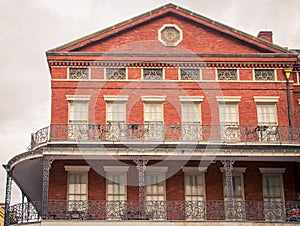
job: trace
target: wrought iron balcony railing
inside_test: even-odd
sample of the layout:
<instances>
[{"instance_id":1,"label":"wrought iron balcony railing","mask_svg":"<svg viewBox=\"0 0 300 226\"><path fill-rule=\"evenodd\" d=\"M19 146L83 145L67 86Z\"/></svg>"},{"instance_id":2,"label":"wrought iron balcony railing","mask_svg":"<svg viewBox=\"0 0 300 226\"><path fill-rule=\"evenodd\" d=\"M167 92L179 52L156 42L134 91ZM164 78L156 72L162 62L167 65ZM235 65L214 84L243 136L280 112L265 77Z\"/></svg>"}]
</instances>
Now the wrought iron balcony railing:
<instances>
[{"instance_id":1,"label":"wrought iron balcony railing","mask_svg":"<svg viewBox=\"0 0 300 226\"><path fill-rule=\"evenodd\" d=\"M143 142L147 141L166 142L170 141L195 142L218 142L237 143L241 142L248 143L254 142L263 143L300 143L300 127L278 126L271 125L259 126L231 125L204 125L187 123L183 124L177 124L173 125L157 123L158 124L136 124L111 123L107 124L53 124L40 130L37 132L32 134L31 143L31 150L42 144L51 141L87 141L110 142Z\"/></svg>"},{"instance_id":2,"label":"wrought iron balcony railing","mask_svg":"<svg viewBox=\"0 0 300 226\"><path fill-rule=\"evenodd\" d=\"M300 201L294 201L281 202L275 201L270 202L256 201L235 201L228 203L220 200L216 201L148 201L141 207L139 201L107 201L103 200L95 201L48 201L48 212L47 216L40 216L41 208L41 203L28 203L18 204L10 207L9 212L9 218L10 224L21 224L41 221L41 219L66 220L115 220L119 221L136 220L158 220L163 221L167 220L186 221L238 221L245 222L262 221L271 222L300 221ZM234 205L234 211L228 207L229 204Z\"/></svg>"}]
</instances>

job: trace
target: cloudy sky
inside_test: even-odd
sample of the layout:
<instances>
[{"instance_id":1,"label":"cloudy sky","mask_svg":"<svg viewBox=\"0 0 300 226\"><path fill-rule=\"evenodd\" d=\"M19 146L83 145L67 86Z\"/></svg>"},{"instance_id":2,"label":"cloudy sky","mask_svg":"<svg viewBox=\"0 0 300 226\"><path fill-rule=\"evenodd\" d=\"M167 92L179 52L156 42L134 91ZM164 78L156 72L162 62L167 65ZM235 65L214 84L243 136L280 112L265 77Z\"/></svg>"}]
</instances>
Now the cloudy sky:
<instances>
[{"instance_id":1,"label":"cloudy sky","mask_svg":"<svg viewBox=\"0 0 300 226\"><path fill-rule=\"evenodd\" d=\"M273 41L279 45L293 49L300 49L300 0L294 0L168 0L55 0L0 0L0 101L3 105L0 109L0 146L1 150L0 163L5 164L18 153L25 152L30 142L30 134L49 124L50 120L50 77L45 55L46 51L78 38L113 25L171 2L185 8L207 17L256 36L260 30L273 30ZM0 202L4 201L6 173L1 168L0 173ZM17 194L16 187L13 194Z\"/></svg>"}]
</instances>

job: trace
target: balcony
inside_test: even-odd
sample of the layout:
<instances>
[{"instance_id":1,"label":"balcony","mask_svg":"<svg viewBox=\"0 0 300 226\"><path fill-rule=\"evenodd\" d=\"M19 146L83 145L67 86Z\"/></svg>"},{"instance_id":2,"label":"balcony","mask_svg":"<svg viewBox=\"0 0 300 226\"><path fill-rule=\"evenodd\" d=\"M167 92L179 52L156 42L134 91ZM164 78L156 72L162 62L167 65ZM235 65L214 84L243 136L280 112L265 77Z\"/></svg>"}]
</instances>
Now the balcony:
<instances>
[{"instance_id":1,"label":"balcony","mask_svg":"<svg viewBox=\"0 0 300 226\"><path fill-rule=\"evenodd\" d=\"M228 221L245 222L300 222L300 201L294 201L281 202L273 201L268 202L258 201L229 201L227 202L219 200L215 201L146 201L142 207L139 201L107 201L103 200L83 201L56 201L48 201L48 212L47 216L41 216L41 202L17 204L10 207L9 212L9 218L10 224L21 224L39 222L43 219L49 220L64 221L78 220L123 221L137 220L144 221L185 221L208 222Z\"/></svg>"},{"instance_id":2,"label":"balcony","mask_svg":"<svg viewBox=\"0 0 300 226\"><path fill-rule=\"evenodd\" d=\"M99 142L103 143L108 142L185 142L212 143L236 143L247 144L251 143L260 144L300 144L300 127L278 126L269 125L261 126L235 125L211 125L189 124L176 124L172 125L166 124L123 124L119 123L113 124L53 124L38 131L31 136L31 145L30 149L33 150L41 145L51 142L75 142L79 141L90 142Z\"/></svg>"}]
</instances>

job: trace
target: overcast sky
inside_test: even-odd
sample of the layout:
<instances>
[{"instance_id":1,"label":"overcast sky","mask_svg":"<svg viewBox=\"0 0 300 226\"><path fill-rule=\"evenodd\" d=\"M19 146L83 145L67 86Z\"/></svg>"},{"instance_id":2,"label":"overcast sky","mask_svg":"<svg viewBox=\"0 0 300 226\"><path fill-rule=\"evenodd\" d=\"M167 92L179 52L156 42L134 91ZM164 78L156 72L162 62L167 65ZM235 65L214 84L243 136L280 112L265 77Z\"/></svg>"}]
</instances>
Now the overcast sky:
<instances>
[{"instance_id":1,"label":"overcast sky","mask_svg":"<svg viewBox=\"0 0 300 226\"><path fill-rule=\"evenodd\" d=\"M46 51L81 37L113 25L171 2L209 18L256 36L260 30L272 30L274 43L293 49L300 49L300 0L167 0L0 0L0 100L1 104L0 113L0 146L1 150L0 163L5 164L15 155L26 151L30 143L30 134L49 124L50 120L50 77L45 55ZM6 177L5 170L0 169L0 202L4 200Z\"/></svg>"}]
</instances>

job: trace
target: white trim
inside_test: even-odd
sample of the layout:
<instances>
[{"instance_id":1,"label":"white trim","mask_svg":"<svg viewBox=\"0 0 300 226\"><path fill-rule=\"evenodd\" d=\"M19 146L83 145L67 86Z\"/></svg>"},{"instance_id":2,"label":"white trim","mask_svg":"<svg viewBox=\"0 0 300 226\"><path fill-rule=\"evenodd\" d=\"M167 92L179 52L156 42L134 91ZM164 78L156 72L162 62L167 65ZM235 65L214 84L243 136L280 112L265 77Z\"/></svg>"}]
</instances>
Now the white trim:
<instances>
[{"instance_id":1,"label":"white trim","mask_svg":"<svg viewBox=\"0 0 300 226\"><path fill-rule=\"evenodd\" d=\"M116 96L104 95L104 100L107 101L116 102L114 101L124 102L128 101L128 96Z\"/></svg>"},{"instance_id":2,"label":"white trim","mask_svg":"<svg viewBox=\"0 0 300 226\"><path fill-rule=\"evenodd\" d=\"M182 171L185 173L189 173L196 172L198 173L203 172L207 172L207 168L209 167L202 167L198 166L200 167L182 167Z\"/></svg>"},{"instance_id":3,"label":"white trim","mask_svg":"<svg viewBox=\"0 0 300 226\"><path fill-rule=\"evenodd\" d=\"M176 46L180 44L181 41L182 43L183 37L183 32L181 28L180 28L175 24L164 24L158 31L158 39L163 45L168 47L172 47ZM161 36L161 32L167 27L172 27L176 29L178 32L179 30L179 36L180 34L179 40L172 45L167 45L167 43L166 42L162 40Z\"/></svg>"},{"instance_id":4,"label":"white trim","mask_svg":"<svg viewBox=\"0 0 300 226\"><path fill-rule=\"evenodd\" d=\"M216 97L217 101L222 103L223 102L230 102L234 103L242 101L241 100L241 96L218 96Z\"/></svg>"},{"instance_id":5,"label":"white trim","mask_svg":"<svg viewBox=\"0 0 300 226\"><path fill-rule=\"evenodd\" d=\"M147 102L164 102L166 100L166 96L143 96L141 97L142 101Z\"/></svg>"},{"instance_id":6,"label":"white trim","mask_svg":"<svg viewBox=\"0 0 300 226\"><path fill-rule=\"evenodd\" d=\"M259 168L261 174L262 173L269 173L284 174L286 169L286 168Z\"/></svg>"},{"instance_id":7,"label":"white trim","mask_svg":"<svg viewBox=\"0 0 300 226\"><path fill-rule=\"evenodd\" d=\"M204 96L179 96L180 103L181 102L202 102L204 100Z\"/></svg>"},{"instance_id":8,"label":"white trim","mask_svg":"<svg viewBox=\"0 0 300 226\"><path fill-rule=\"evenodd\" d=\"M76 165L66 165L64 166L65 170L65 171L80 172L88 172L90 170L90 166Z\"/></svg>"},{"instance_id":9,"label":"white trim","mask_svg":"<svg viewBox=\"0 0 300 226\"><path fill-rule=\"evenodd\" d=\"M298 99L298 104L300 104L300 99Z\"/></svg>"},{"instance_id":10,"label":"white trim","mask_svg":"<svg viewBox=\"0 0 300 226\"><path fill-rule=\"evenodd\" d=\"M128 172L129 168L129 166L103 166L105 172Z\"/></svg>"},{"instance_id":11,"label":"white trim","mask_svg":"<svg viewBox=\"0 0 300 226\"><path fill-rule=\"evenodd\" d=\"M148 172L160 172L164 173L162 172L166 173L168 169L168 167L160 166L146 166L146 167L145 171Z\"/></svg>"},{"instance_id":12,"label":"white trim","mask_svg":"<svg viewBox=\"0 0 300 226\"><path fill-rule=\"evenodd\" d=\"M280 97L278 96L255 96L253 97L255 102L266 103L276 103L278 102Z\"/></svg>"},{"instance_id":13,"label":"white trim","mask_svg":"<svg viewBox=\"0 0 300 226\"><path fill-rule=\"evenodd\" d=\"M66 95L66 99L69 101L88 101L86 102L90 101L91 96L89 95Z\"/></svg>"},{"instance_id":14,"label":"white trim","mask_svg":"<svg viewBox=\"0 0 300 226\"><path fill-rule=\"evenodd\" d=\"M232 173L245 173L246 171L246 167L235 167L232 169ZM224 168L222 167L220 167L220 172L224 173Z\"/></svg>"}]
</instances>

